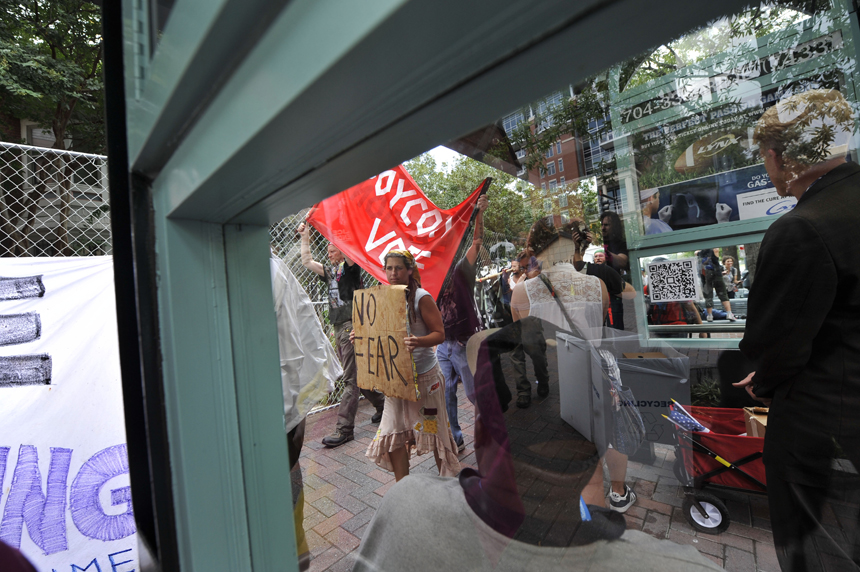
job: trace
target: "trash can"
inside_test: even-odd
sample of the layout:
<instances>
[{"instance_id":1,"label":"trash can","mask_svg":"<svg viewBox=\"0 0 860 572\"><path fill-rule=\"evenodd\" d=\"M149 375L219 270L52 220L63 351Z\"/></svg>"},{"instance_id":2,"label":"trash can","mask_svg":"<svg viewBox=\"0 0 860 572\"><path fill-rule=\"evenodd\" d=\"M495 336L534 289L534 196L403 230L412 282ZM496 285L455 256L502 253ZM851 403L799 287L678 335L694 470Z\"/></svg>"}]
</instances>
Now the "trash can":
<instances>
[{"instance_id":1,"label":"trash can","mask_svg":"<svg viewBox=\"0 0 860 572\"><path fill-rule=\"evenodd\" d=\"M606 446L607 424L612 420L607 386L601 368L601 360L597 350L607 350L615 356L623 385L632 391L644 423L647 442L674 445L670 423L662 416L673 398L684 405L690 403L689 358L669 347L642 347L637 335L604 327L602 339L587 341L563 331L557 332L560 399L560 412L563 419L601 449Z\"/></svg>"}]
</instances>

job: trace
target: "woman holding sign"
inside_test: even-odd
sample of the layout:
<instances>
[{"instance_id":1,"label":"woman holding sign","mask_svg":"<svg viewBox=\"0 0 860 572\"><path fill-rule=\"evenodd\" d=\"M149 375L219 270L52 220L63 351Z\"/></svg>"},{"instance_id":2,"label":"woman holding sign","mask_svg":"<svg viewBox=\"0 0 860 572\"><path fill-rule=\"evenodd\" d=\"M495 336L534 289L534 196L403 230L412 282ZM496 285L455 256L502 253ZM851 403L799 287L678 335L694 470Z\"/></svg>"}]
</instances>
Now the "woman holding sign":
<instances>
[{"instance_id":1,"label":"woman holding sign","mask_svg":"<svg viewBox=\"0 0 860 572\"><path fill-rule=\"evenodd\" d=\"M408 317L411 334L404 339L405 348L412 354L420 399L414 402L386 396L382 419L378 430L366 453L379 466L394 473L397 481L408 475L411 447L418 456L433 451L440 476L456 476L460 470L456 445L448 423L445 398L445 380L436 358L434 347L445 340L442 316L431 294L420 287L420 277L413 255L404 249L388 252L385 258L385 272L390 285L406 285Z\"/></svg>"}]
</instances>

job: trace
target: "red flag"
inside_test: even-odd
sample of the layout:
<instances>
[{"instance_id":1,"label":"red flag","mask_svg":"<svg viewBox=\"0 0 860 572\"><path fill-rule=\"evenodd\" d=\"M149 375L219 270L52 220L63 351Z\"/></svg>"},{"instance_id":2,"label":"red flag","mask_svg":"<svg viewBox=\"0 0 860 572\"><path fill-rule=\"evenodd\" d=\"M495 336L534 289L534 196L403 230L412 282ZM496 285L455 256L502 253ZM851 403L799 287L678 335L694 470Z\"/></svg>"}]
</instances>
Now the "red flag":
<instances>
[{"instance_id":1,"label":"red flag","mask_svg":"<svg viewBox=\"0 0 860 572\"><path fill-rule=\"evenodd\" d=\"M383 283L387 283L383 265L384 255L391 250L406 249L412 252L420 271L422 286L437 299L448 269L455 263L454 258L461 240L466 231L483 183L461 204L449 210L438 209L425 195L402 165L361 183L317 204L307 219L320 233L350 258Z\"/></svg>"}]
</instances>

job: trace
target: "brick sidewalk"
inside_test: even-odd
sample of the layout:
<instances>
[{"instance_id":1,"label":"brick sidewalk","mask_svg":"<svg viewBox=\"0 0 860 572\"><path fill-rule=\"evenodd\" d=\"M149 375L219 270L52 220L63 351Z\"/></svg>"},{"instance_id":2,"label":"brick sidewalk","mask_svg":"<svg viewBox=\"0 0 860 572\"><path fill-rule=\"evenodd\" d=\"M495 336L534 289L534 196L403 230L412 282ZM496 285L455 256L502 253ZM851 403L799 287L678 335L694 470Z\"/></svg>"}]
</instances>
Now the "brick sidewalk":
<instances>
[{"instance_id":1,"label":"brick sidewalk","mask_svg":"<svg viewBox=\"0 0 860 572\"><path fill-rule=\"evenodd\" d=\"M356 419L355 440L335 449L326 449L319 441L335 427L336 408L309 417L301 460L305 491L304 526L312 556L311 571L349 571L364 531L387 490L394 484L393 474L381 470L363 456L378 427L369 422L374 409L362 399ZM625 515L629 528L642 530L656 537L694 546L704 555L729 571L748 572L778 572L779 568L774 550L766 499L761 496L719 492L731 513L732 523L727 532L717 536L698 533L688 525L681 512L683 492L673 473L674 452L670 447L658 446L656 459L653 466L630 462L628 469L628 483L633 485L638 497L637 502ZM459 394L459 417L467 447L460 458L462 466L475 466L476 462L472 445L474 412L461 387ZM412 461L412 472L437 474L434 458L429 454Z\"/></svg>"}]
</instances>

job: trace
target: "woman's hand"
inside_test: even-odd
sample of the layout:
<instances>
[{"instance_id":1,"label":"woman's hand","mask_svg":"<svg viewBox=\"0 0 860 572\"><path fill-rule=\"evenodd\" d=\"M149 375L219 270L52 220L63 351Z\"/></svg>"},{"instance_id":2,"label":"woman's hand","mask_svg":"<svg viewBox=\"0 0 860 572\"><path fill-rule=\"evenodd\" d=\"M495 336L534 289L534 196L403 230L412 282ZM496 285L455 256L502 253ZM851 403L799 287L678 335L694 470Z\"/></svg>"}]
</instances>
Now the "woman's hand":
<instances>
[{"instance_id":1,"label":"woman's hand","mask_svg":"<svg viewBox=\"0 0 860 572\"><path fill-rule=\"evenodd\" d=\"M354 345L355 336L355 332L352 328L349 332L349 341Z\"/></svg>"},{"instance_id":2,"label":"woman's hand","mask_svg":"<svg viewBox=\"0 0 860 572\"><path fill-rule=\"evenodd\" d=\"M415 349L419 347L418 342L419 338L413 335L404 338L404 345L406 349L411 354Z\"/></svg>"}]
</instances>

